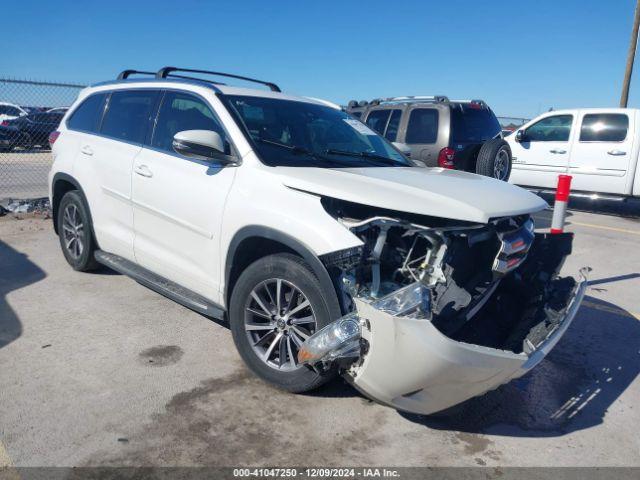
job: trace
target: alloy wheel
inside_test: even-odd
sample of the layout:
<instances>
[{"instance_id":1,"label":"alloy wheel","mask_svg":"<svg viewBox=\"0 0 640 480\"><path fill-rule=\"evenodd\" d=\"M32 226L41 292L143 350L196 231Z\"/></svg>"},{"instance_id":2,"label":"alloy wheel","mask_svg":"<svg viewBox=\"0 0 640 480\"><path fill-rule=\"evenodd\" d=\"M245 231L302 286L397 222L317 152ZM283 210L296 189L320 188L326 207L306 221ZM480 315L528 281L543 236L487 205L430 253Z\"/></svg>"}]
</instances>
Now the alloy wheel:
<instances>
[{"instance_id":1,"label":"alloy wheel","mask_svg":"<svg viewBox=\"0 0 640 480\"><path fill-rule=\"evenodd\" d=\"M84 250L85 239L84 230L84 225L79 211L76 205L72 203L67 205L63 213L63 223L62 223L64 243L65 248L72 258L77 260L82 254Z\"/></svg>"},{"instance_id":2,"label":"alloy wheel","mask_svg":"<svg viewBox=\"0 0 640 480\"><path fill-rule=\"evenodd\" d=\"M282 371L292 371L302 367L297 362L298 351L304 341L316 331L317 325L316 317L312 307L307 297L299 287L286 280L278 278L272 278L259 283L251 292L246 302L244 320L245 331L253 351L261 361L270 367Z\"/></svg>"},{"instance_id":3,"label":"alloy wheel","mask_svg":"<svg viewBox=\"0 0 640 480\"><path fill-rule=\"evenodd\" d=\"M501 180L505 180L509 169L509 156L507 151L504 148L499 150L496 156L494 163L494 178Z\"/></svg>"}]
</instances>

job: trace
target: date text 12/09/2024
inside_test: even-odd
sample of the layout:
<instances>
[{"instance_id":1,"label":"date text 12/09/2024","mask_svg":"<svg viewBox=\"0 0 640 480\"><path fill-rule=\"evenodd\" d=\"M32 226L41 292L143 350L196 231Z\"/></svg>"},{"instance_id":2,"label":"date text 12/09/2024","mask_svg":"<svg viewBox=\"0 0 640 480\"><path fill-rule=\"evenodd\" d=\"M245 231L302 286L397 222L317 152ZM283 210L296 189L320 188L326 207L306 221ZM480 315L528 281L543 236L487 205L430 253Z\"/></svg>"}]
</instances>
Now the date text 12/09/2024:
<instances>
[{"instance_id":1,"label":"date text 12/09/2024","mask_svg":"<svg viewBox=\"0 0 640 480\"><path fill-rule=\"evenodd\" d=\"M233 476L239 478L310 478L397 478L400 476L398 470L385 468L326 468L316 467L314 468L242 468L233 470Z\"/></svg>"}]
</instances>

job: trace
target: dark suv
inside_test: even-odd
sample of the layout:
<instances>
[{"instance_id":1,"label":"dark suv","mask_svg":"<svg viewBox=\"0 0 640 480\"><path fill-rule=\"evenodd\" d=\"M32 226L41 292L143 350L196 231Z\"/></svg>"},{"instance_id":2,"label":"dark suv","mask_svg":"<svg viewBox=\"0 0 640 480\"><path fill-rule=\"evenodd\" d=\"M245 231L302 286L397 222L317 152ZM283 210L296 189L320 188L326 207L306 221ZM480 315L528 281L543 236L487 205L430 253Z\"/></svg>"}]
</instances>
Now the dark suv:
<instances>
[{"instance_id":1,"label":"dark suv","mask_svg":"<svg viewBox=\"0 0 640 480\"><path fill-rule=\"evenodd\" d=\"M502 138L500 123L493 112L483 100L450 100L444 96L415 97L394 97L383 100L377 99L370 102L360 101L350 101L346 111L359 118L371 128L393 142L406 145L411 152L411 159L428 166L463 170L507 181L511 171L511 152L509 146Z\"/></svg>"}]
</instances>

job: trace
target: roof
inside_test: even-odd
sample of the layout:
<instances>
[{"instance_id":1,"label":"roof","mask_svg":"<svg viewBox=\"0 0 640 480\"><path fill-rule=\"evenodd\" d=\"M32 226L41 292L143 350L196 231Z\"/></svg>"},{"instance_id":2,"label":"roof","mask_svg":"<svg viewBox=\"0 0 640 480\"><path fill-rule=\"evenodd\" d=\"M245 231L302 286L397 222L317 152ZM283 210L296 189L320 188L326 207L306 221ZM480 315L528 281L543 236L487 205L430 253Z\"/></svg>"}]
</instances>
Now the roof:
<instances>
[{"instance_id":1,"label":"roof","mask_svg":"<svg viewBox=\"0 0 640 480\"><path fill-rule=\"evenodd\" d=\"M133 79L114 80L96 83L87 88L92 90L97 89L104 90L116 88L158 88L193 86L207 89L225 95L237 95L270 98L303 102L318 104L327 106L327 102L322 100L306 97L287 94L264 89L256 89L217 84L203 80L178 78L137 78Z\"/></svg>"}]
</instances>

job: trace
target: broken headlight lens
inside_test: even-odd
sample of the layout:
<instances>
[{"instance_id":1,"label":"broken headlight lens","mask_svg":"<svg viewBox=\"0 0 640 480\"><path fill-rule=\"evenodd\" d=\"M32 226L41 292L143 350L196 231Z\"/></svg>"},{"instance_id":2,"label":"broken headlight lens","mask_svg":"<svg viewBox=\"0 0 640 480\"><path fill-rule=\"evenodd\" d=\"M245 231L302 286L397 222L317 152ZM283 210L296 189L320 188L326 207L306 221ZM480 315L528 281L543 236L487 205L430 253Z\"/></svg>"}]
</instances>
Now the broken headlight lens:
<instances>
[{"instance_id":1,"label":"broken headlight lens","mask_svg":"<svg viewBox=\"0 0 640 480\"><path fill-rule=\"evenodd\" d=\"M428 288L420 282L416 282L399 289L391 293L372 303L372 307L394 316L402 316L414 318L428 318L430 315L430 293Z\"/></svg>"},{"instance_id":2,"label":"broken headlight lens","mask_svg":"<svg viewBox=\"0 0 640 480\"><path fill-rule=\"evenodd\" d=\"M360 348L360 338L361 332L359 319L356 313L351 313L342 317L323 328L314 334L303 343L298 353L298 362L302 364L315 364L321 361L329 362L339 357L358 357Z\"/></svg>"}]
</instances>

